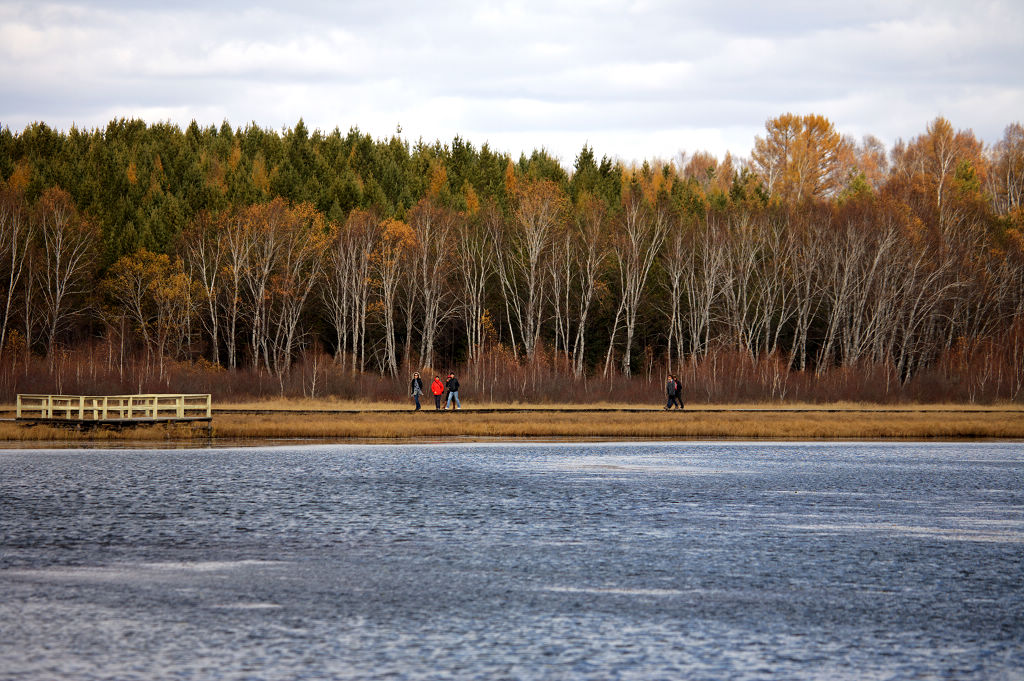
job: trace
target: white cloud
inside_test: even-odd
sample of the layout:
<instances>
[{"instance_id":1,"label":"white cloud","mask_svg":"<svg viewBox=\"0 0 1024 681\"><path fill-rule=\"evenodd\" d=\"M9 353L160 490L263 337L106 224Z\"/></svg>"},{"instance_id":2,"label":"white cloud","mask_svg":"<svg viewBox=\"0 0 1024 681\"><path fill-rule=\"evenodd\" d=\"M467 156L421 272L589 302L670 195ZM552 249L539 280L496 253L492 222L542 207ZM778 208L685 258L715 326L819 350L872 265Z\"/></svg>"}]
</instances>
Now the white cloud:
<instances>
[{"instance_id":1,"label":"white cloud","mask_svg":"<svg viewBox=\"0 0 1024 681\"><path fill-rule=\"evenodd\" d=\"M0 123L18 129L37 119L57 127L102 126L115 116L219 124L222 119L278 129L303 117L310 126L328 129L356 126L376 136L389 136L400 122L407 137L448 140L455 135L515 154L544 146L569 164L585 142L600 153L625 159L674 156L680 149L747 155L765 120L787 110L828 115L844 133L876 135L888 143L919 134L939 114L993 142L1024 110L1024 89L1018 71L1023 55L1024 8L1013 2L865 2L835 7L807 0L753 6L733 0L714 3L540 1L430 5L394 0L377 4L315 2L293 5L218 4L210 8L199 1L151 8L120 0L67 2L0 5Z\"/></svg>"}]
</instances>

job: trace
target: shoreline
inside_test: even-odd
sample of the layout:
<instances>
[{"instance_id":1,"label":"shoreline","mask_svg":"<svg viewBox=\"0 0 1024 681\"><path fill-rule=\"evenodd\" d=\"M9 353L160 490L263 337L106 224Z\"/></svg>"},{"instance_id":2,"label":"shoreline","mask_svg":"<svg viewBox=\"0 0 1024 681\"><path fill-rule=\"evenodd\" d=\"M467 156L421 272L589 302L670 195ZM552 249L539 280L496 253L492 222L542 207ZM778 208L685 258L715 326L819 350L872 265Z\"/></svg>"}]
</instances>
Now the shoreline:
<instances>
[{"instance_id":1,"label":"shoreline","mask_svg":"<svg viewBox=\"0 0 1024 681\"><path fill-rule=\"evenodd\" d=\"M7 452L44 451L135 450L198 450L279 448L313 446L371 447L376 446L440 446L542 444L552 445L623 444L736 444L851 445L886 444L1024 444L1024 438L980 438L974 437L952 438L770 438L697 437L687 438L628 438L610 437L594 438L578 437L499 437L457 436L448 440L416 438L259 438L236 439L222 438L203 439L131 440L0 440L0 456Z\"/></svg>"},{"instance_id":2,"label":"shoreline","mask_svg":"<svg viewBox=\"0 0 1024 681\"><path fill-rule=\"evenodd\" d=\"M310 404L296 401L267 407L261 403L228 404L214 409L212 425L143 426L82 432L50 425L0 421L0 442L31 447L49 444L156 442L217 446L221 443L270 444L281 440L320 443L373 443L477 441L525 441L538 440L579 442L624 441L938 441L1024 441L1024 407L961 405L702 405L669 413L659 408L618 405L486 406L431 414L432 409L416 412L403 405Z\"/></svg>"}]
</instances>

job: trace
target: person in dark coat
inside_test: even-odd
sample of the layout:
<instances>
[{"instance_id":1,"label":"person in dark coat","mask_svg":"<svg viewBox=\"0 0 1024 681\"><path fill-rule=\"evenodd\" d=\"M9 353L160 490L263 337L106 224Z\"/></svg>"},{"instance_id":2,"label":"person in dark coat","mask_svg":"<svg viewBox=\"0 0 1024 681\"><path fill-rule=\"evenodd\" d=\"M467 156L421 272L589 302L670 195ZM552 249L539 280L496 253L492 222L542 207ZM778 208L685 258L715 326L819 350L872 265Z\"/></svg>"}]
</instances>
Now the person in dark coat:
<instances>
[{"instance_id":1,"label":"person in dark coat","mask_svg":"<svg viewBox=\"0 0 1024 681\"><path fill-rule=\"evenodd\" d=\"M454 373L450 373L445 384L448 394L447 402L445 408L446 410L451 408L453 397L456 405L455 409L461 409L458 391L459 391L459 382Z\"/></svg>"},{"instance_id":2,"label":"person in dark coat","mask_svg":"<svg viewBox=\"0 0 1024 681\"><path fill-rule=\"evenodd\" d=\"M672 379L675 385L675 402L679 410L684 410L684 404L681 399L682 393L682 387L680 382L677 377L673 376Z\"/></svg>"},{"instance_id":3,"label":"person in dark coat","mask_svg":"<svg viewBox=\"0 0 1024 681\"><path fill-rule=\"evenodd\" d=\"M667 402L664 410L670 410L677 401L678 397L677 396L678 384L673 375L669 374L667 379L666 386Z\"/></svg>"},{"instance_id":4,"label":"person in dark coat","mask_svg":"<svg viewBox=\"0 0 1024 681\"><path fill-rule=\"evenodd\" d=\"M419 372L414 372L410 387L412 396L415 402L415 410L421 410L420 397L423 393L423 384Z\"/></svg>"}]
</instances>

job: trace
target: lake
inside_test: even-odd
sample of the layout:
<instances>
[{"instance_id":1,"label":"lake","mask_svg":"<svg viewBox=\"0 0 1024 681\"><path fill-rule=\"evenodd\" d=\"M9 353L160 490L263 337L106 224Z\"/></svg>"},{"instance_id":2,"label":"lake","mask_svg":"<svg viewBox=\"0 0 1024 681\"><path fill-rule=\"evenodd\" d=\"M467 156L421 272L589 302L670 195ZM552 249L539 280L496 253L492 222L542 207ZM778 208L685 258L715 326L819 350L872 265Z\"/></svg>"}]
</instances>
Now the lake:
<instances>
[{"instance_id":1,"label":"lake","mask_svg":"<svg viewBox=\"0 0 1024 681\"><path fill-rule=\"evenodd\" d=\"M116 450L0 451L0 679L889 679L893 678L1024 679L1024 445L1017 443L689 443L335 445L189 450Z\"/></svg>"}]
</instances>

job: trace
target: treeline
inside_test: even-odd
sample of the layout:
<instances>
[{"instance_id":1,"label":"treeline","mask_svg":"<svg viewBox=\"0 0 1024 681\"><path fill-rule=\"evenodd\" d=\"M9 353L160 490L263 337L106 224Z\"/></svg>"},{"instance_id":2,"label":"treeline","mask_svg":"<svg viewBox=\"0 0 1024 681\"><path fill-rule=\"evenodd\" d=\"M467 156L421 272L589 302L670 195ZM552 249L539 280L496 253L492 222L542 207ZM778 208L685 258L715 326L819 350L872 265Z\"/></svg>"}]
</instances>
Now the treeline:
<instances>
[{"instance_id":1,"label":"treeline","mask_svg":"<svg viewBox=\"0 0 1024 681\"><path fill-rule=\"evenodd\" d=\"M500 399L598 399L618 396L636 375L644 386L673 370L709 399L1021 399L1024 374L1024 126L1014 123L991 148L939 117L922 134L887 151L876 138L846 139L822 116L785 114L769 121L747 160L702 153L629 166L582 148L570 172L542 150L518 159L456 139L449 144L372 139L356 130L310 133L302 122L280 133L252 126L237 129L114 121L104 130L56 132L42 124L0 133L0 390L59 390L72 374L80 385L116 377L123 387L175 388L197 376L213 392L365 393L369 375L393 390L406 367L465 367L479 384L499 385Z\"/></svg>"}]
</instances>

